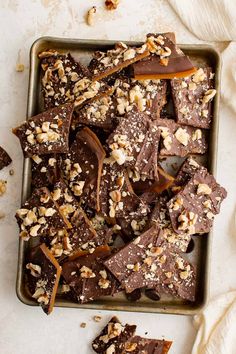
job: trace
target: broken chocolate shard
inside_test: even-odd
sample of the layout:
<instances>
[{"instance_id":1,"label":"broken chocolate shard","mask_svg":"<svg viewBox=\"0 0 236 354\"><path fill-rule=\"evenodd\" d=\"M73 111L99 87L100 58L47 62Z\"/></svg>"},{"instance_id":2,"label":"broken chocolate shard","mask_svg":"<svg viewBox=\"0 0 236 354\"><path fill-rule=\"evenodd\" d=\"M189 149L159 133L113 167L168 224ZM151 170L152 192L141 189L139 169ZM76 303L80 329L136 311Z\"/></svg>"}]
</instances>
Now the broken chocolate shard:
<instances>
[{"instance_id":1,"label":"broken chocolate shard","mask_svg":"<svg viewBox=\"0 0 236 354\"><path fill-rule=\"evenodd\" d=\"M167 202L171 199L167 196L160 196L159 200L156 203L150 216L148 225L151 226L155 225L161 228L163 232L163 238L165 239L166 245L171 251L178 252L186 252L190 241L191 241L191 237L188 232L178 233L175 232L172 226L167 206Z\"/></svg>"},{"instance_id":2,"label":"broken chocolate shard","mask_svg":"<svg viewBox=\"0 0 236 354\"><path fill-rule=\"evenodd\" d=\"M135 79L141 80L150 79L169 79L177 77L185 77L197 72L190 60L180 49L173 41L173 35L172 38L164 33L162 34L148 34L147 37L146 44L151 54L150 56L138 62L133 64L133 72Z\"/></svg>"},{"instance_id":3,"label":"broken chocolate shard","mask_svg":"<svg viewBox=\"0 0 236 354\"><path fill-rule=\"evenodd\" d=\"M111 319L99 335L93 340L92 345L93 350L97 353L103 354L106 353L113 353L122 354L125 347L124 347L128 340L133 337L136 330L136 326L127 324L126 325L122 325L117 317L113 316Z\"/></svg>"},{"instance_id":4,"label":"broken chocolate shard","mask_svg":"<svg viewBox=\"0 0 236 354\"><path fill-rule=\"evenodd\" d=\"M148 230L106 260L104 264L107 268L120 282L127 293L130 293L139 288L147 287L156 289L160 293L167 293L191 301L195 301L196 273L195 268L188 262L180 256L169 249L166 245L162 230L154 226Z\"/></svg>"},{"instance_id":5,"label":"broken chocolate shard","mask_svg":"<svg viewBox=\"0 0 236 354\"><path fill-rule=\"evenodd\" d=\"M182 79L178 78L171 80L171 87L173 100L174 104L177 123L185 125L193 126L198 128L209 129L211 125L212 113L212 101L217 91L213 87L213 79L214 75L211 68L199 68L195 74L191 76Z\"/></svg>"},{"instance_id":6,"label":"broken chocolate shard","mask_svg":"<svg viewBox=\"0 0 236 354\"><path fill-rule=\"evenodd\" d=\"M69 54L64 55L51 50L39 54L41 61L41 65L43 72L42 83L45 108L47 109L67 103L72 102L76 107L80 106L86 102L91 100L97 95L107 91L108 87L102 82L92 82L90 72L78 62Z\"/></svg>"},{"instance_id":7,"label":"broken chocolate shard","mask_svg":"<svg viewBox=\"0 0 236 354\"><path fill-rule=\"evenodd\" d=\"M142 59L149 56L149 51L145 44L138 48L127 46L124 42L116 43L115 48L110 49L106 52L96 51L93 58L97 61L92 63L95 68L92 73L93 80L99 81L119 71L133 63ZM90 72L92 69L92 65L90 65Z\"/></svg>"},{"instance_id":8,"label":"broken chocolate shard","mask_svg":"<svg viewBox=\"0 0 236 354\"><path fill-rule=\"evenodd\" d=\"M61 158L61 167L62 173L70 188L76 197L78 197L82 202L86 202L93 208L99 211L100 207L99 195L100 187L100 181L103 162L105 156L105 152L98 138L90 129L86 127L77 133L76 138L71 147L69 153Z\"/></svg>"},{"instance_id":9,"label":"broken chocolate shard","mask_svg":"<svg viewBox=\"0 0 236 354\"><path fill-rule=\"evenodd\" d=\"M47 155L40 155L42 156L34 155L32 157L32 162L31 169L32 173L31 184L36 188L46 187L54 185L58 180L60 176L59 175L59 170L58 166L57 155L55 154L49 154Z\"/></svg>"},{"instance_id":10,"label":"broken chocolate shard","mask_svg":"<svg viewBox=\"0 0 236 354\"><path fill-rule=\"evenodd\" d=\"M100 246L91 254L83 255L78 257L74 260L63 263L62 270L62 275L66 282L66 284L70 286L71 294L72 298L76 301L80 303L84 303L95 300L102 296L112 295L118 291L119 291L119 284L116 280L105 268L101 262L108 257L111 253L111 252L108 246Z\"/></svg>"},{"instance_id":11,"label":"broken chocolate shard","mask_svg":"<svg viewBox=\"0 0 236 354\"><path fill-rule=\"evenodd\" d=\"M6 151L0 146L0 170L3 169L3 168L8 166L12 161L12 160Z\"/></svg>"},{"instance_id":12,"label":"broken chocolate shard","mask_svg":"<svg viewBox=\"0 0 236 354\"><path fill-rule=\"evenodd\" d=\"M207 150L208 145L207 140L206 132L198 128L187 126L183 126L177 123L172 119L160 119L156 121L161 133L161 139L160 156L178 156L183 157L189 154L204 154Z\"/></svg>"},{"instance_id":13,"label":"broken chocolate shard","mask_svg":"<svg viewBox=\"0 0 236 354\"><path fill-rule=\"evenodd\" d=\"M155 123L150 120L147 114L135 111L129 113L121 120L119 124L113 132L108 138L107 142L111 151L111 159L119 165L123 165L124 167L128 167L137 171L140 175L152 178L157 178L157 162L158 148L160 136L160 132Z\"/></svg>"},{"instance_id":14,"label":"broken chocolate shard","mask_svg":"<svg viewBox=\"0 0 236 354\"><path fill-rule=\"evenodd\" d=\"M154 339L143 338L139 336L135 336L130 338L124 346L124 351L123 349L122 354L143 354L141 353L150 354L167 354L172 344L172 342L170 341Z\"/></svg>"},{"instance_id":15,"label":"broken chocolate shard","mask_svg":"<svg viewBox=\"0 0 236 354\"><path fill-rule=\"evenodd\" d=\"M58 286L61 273L61 268L56 259L52 255L45 245L46 244L42 244L33 250L32 249L31 255L28 262L26 266L28 273L28 280L29 288L32 294L32 298L34 298L41 306L43 310L46 314L50 314L53 309Z\"/></svg>"},{"instance_id":16,"label":"broken chocolate shard","mask_svg":"<svg viewBox=\"0 0 236 354\"><path fill-rule=\"evenodd\" d=\"M31 157L35 155L41 155L57 153L67 153L69 150L69 133L73 110L73 104L67 104L62 106L54 108L39 114L29 119L19 127L13 129L13 133L19 138L23 152L25 157Z\"/></svg>"},{"instance_id":17,"label":"broken chocolate shard","mask_svg":"<svg viewBox=\"0 0 236 354\"><path fill-rule=\"evenodd\" d=\"M205 168L196 170L196 172L187 183L167 204L172 225L176 233L188 232L190 234L201 233L205 233L209 232L212 226L215 215L219 213L222 201L226 198L227 194L226 190L218 184L213 176L207 172Z\"/></svg>"},{"instance_id":18,"label":"broken chocolate shard","mask_svg":"<svg viewBox=\"0 0 236 354\"><path fill-rule=\"evenodd\" d=\"M52 198L50 192L46 187L42 187L34 190L30 198L23 204L22 208L17 210L16 214L16 218L20 229L20 237L24 240L28 240L32 237L43 236L51 236L60 230L64 230L72 228L69 222L60 211L58 205Z\"/></svg>"}]
</instances>

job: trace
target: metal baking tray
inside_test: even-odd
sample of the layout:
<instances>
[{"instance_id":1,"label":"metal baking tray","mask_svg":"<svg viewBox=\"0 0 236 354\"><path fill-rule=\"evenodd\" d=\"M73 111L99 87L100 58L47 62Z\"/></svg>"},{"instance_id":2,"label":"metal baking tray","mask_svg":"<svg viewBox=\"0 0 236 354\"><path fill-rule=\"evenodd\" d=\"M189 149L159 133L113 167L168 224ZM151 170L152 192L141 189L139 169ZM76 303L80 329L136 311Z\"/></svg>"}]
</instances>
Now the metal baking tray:
<instances>
[{"instance_id":1,"label":"metal baking tray","mask_svg":"<svg viewBox=\"0 0 236 354\"><path fill-rule=\"evenodd\" d=\"M56 297L55 306L64 307L103 310L161 313L193 315L199 312L207 303L209 288L211 241L213 234L212 230L208 235L193 236L194 244L193 252L183 255L197 266L197 289L195 302L190 302L178 299L172 297L164 296L158 301L153 301L144 296L137 302L131 302L127 300L124 294L118 294L113 297L106 297L90 303L84 304L78 304L63 298L60 295ZM38 53L46 49L55 49L63 53L70 52L75 58L79 58L82 63L87 64L94 50L103 50L112 47L116 41L90 40L47 37L43 37L36 40L33 44L30 51L30 64L27 117L31 117L42 111L42 101L40 77L40 63L38 57ZM209 135L209 148L207 156L202 157L204 163L209 169L214 176L216 172L217 150L218 146L217 139L218 135L219 89L221 62L219 54L213 47L206 45L180 45L180 47L191 59L195 65L207 65L212 67L215 73L215 86L218 92L215 97L213 105L213 123ZM27 287L24 271L25 265L25 257L27 249L33 245L20 240L19 245L18 270L17 274L16 291L18 297L24 304L31 305L38 305L31 297ZM23 169L22 203L27 199L30 194L31 176L31 168L29 159L25 159ZM140 42L125 42L130 45L140 45Z\"/></svg>"}]
</instances>

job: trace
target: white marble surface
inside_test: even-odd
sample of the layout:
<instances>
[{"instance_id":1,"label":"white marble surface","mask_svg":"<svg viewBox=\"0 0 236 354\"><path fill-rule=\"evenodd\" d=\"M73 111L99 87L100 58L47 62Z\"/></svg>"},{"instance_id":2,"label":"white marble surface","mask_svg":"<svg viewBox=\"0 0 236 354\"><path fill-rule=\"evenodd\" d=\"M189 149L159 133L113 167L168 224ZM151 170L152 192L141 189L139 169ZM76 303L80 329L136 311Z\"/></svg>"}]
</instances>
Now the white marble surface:
<instances>
[{"instance_id":1,"label":"white marble surface","mask_svg":"<svg viewBox=\"0 0 236 354\"><path fill-rule=\"evenodd\" d=\"M14 176L9 176L9 167L0 172L0 178L8 180L8 189L6 195L0 197L0 211L6 212L6 217L0 221L0 353L7 354L87 354L91 354L90 341L111 316L110 312L102 312L102 321L98 324L93 321L93 317L98 311L63 309L56 308L52 314L47 318L39 308L26 306L19 302L15 293L15 283L17 263L18 235L14 215L15 209L20 205L22 157L18 140L11 134L11 128L24 120L26 111L29 62L28 58L30 46L36 38L46 35L80 38L115 39L143 39L146 32L153 31L176 31L178 41L184 43L195 43L200 42L184 26L165 0L121 0L121 4L117 11L109 13L104 10L102 0L0 0L0 24L1 42L0 65L0 145L4 146L13 159ZM236 119L226 107L221 107L218 167L218 180L227 188L229 195L216 222L212 251L211 296L236 288L236 280L234 272L236 265L235 199L236 145ZM164 315L122 313L118 315L123 322L127 321L138 325L138 334L143 335L146 331L150 337L163 337L175 340L170 354L189 354L196 334L191 317ZM95 27L88 27L84 20L85 11L92 5L99 7ZM16 73L15 67L19 51L26 70L22 73ZM85 330L80 328L80 322L87 322Z\"/></svg>"}]
</instances>

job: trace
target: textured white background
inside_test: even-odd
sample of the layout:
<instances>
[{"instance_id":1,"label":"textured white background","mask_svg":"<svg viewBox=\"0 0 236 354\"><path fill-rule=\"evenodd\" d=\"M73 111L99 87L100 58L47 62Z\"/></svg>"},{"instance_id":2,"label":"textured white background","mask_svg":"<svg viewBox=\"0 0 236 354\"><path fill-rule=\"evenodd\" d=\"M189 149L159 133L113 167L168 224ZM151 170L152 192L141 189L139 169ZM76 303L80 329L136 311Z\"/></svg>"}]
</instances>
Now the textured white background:
<instances>
[{"instance_id":1,"label":"textured white background","mask_svg":"<svg viewBox=\"0 0 236 354\"><path fill-rule=\"evenodd\" d=\"M0 64L0 145L4 146L13 159L14 176L9 176L9 168L0 172L0 178L6 178L8 182L8 191L0 200L0 210L8 214L0 223L0 353L5 354L91 354L90 341L113 314L103 311L100 324L93 322L93 316L98 314L98 311L63 309L56 308L52 314L47 318L39 308L26 306L20 303L16 297L15 291L18 239L14 214L15 210L20 204L22 161L22 156L18 140L11 134L11 128L24 120L26 110L29 61L29 48L36 38L46 35L80 38L115 39L143 39L146 32L176 31L178 43L199 43L198 39L189 32L177 17L166 1L162 0L122 0L119 9L114 12L108 12L103 8L103 0L0 0L0 27L1 41ZM236 280L234 272L236 265L236 252L234 215L235 211L235 201L236 141L235 137L236 127L236 119L228 119L228 109L222 106L220 117L220 131L218 165L218 180L227 188L229 195L223 206L223 210L216 220L212 254L211 296L215 295L236 287ZM148 331L148 337L172 339L174 342L170 354L189 354L196 334L191 317L164 315L122 313L118 315L123 322L136 323L138 327L137 333L141 335ZM95 27L87 27L84 16L88 7L97 5L98 12ZM15 67L20 50L21 62L25 64L25 72L16 74ZM85 330L80 328L80 322L87 322Z\"/></svg>"}]
</instances>

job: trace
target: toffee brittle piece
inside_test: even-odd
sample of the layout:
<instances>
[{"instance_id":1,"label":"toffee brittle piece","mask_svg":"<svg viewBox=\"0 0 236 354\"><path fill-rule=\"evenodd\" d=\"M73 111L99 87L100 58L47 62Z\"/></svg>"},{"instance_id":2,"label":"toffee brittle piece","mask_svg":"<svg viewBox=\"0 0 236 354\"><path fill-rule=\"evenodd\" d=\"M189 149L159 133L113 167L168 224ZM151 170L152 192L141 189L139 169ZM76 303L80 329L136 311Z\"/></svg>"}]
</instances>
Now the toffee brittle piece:
<instances>
[{"instance_id":1,"label":"toffee brittle piece","mask_svg":"<svg viewBox=\"0 0 236 354\"><path fill-rule=\"evenodd\" d=\"M189 154L204 154L207 150L208 145L207 142L206 132L198 128L187 126L182 126L178 124L172 119L163 119L165 118L157 120L157 124L161 133L161 139L160 156L178 156L183 157Z\"/></svg>"},{"instance_id":2,"label":"toffee brittle piece","mask_svg":"<svg viewBox=\"0 0 236 354\"><path fill-rule=\"evenodd\" d=\"M116 164L112 163L105 163L103 166L100 189L100 200L101 212L103 216L108 217L112 219L119 217L123 217L124 213L128 212L134 207L132 206L140 203L140 199L134 193L129 181L126 171L120 166Z\"/></svg>"},{"instance_id":3,"label":"toffee brittle piece","mask_svg":"<svg viewBox=\"0 0 236 354\"><path fill-rule=\"evenodd\" d=\"M105 268L102 263L103 260L109 256L111 252L108 246L100 246L95 250L93 254L84 255L79 257L72 261L65 262L62 267L62 275L66 282L66 284L70 286L71 294L72 298L80 303L84 303L95 300L102 296L112 295L118 291L119 284L116 280Z\"/></svg>"},{"instance_id":4,"label":"toffee brittle piece","mask_svg":"<svg viewBox=\"0 0 236 354\"><path fill-rule=\"evenodd\" d=\"M142 175L147 177L157 179L157 159L160 134L160 129L158 129L155 123L150 120L147 114L135 111L129 113L123 118L121 120L118 126L108 138L107 142L111 152L111 158L118 164L138 171Z\"/></svg>"},{"instance_id":5,"label":"toffee brittle piece","mask_svg":"<svg viewBox=\"0 0 236 354\"><path fill-rule=\"evenodd\" d=\"M182 164L175 178L172 188L171 187L172 192L176 193L180 191L187 183L190 179L196 172L196 171L200 169L206 171L206 168L199 164L197 162L193 157L189 156Z\"/></svg>"},{"instance_id":6,"label":"toffee brittle piece","mask_svg":"<svg viewBox=\"0 0 236 354\"><path fill-rule=\"evenodd\" d=\"M33 186L37 188L54 185L59 178L59 170L58 166L57 155L55 154L49 155L51 154L46 154L48 155L40 155L42 156L34 155L32 157L32 163L31 167L32 175L31 182Z\"/></svg>"},{"instance_id":7,"label":"toffee brittle piece","mask_svg":"<svg viewBox=\"0 0 236 354\"><path fill-rule=\"evenodd\" d=\"M42 59L41 64L43 72L42 82L45 108L47 109L64 104L69 102L73 102L75 106L79 106L92 99L97 95L107 91L107 86L102 82L93 81L91 80L89 71L83 67L80 63L75 61L73 57L69 54L60 54L52 50L39 53L39 58Z\"/></svg>"},{"instance_id":8,"label":"toffee brittle piece","mask_svg":"<svg viewBox=\"0 0 236 354\"><path fill-rule=\"evenodd\" d=\"M172 250L176 252L186 252L189 244L191 240L191 235L187 232L179 234L174 231L171 222L167 206L167 202L170 200L169 196L161 196L157 202L150 216L149 221L149 226L155 225L161 228L163 232L163 238L166 242L166 246Z\"/></svg>"},{"instance_id":9,"label":"toffee brittle piece","mask_svg":"<svg viewBox=\"0 0 236 354\"><path fill-rule=\"evenodd\" d=\"M50 192L46 187L42 187L34 190L30 198L23 204L22 208L17 210L16 214L16 218L20 229L20 237L25 240L29 240L30 237L43 236L48 236L52 235L60 230L64 230L72 228L69 222L60 211L58 205L52 198Z\"/></svg>"},{"instance_id":10,"label":"toffee brittle piece","mask_svg":"<svg viewBox=\"0 0 236 354\"><path fill-rule=\"evenodd\" d=\"M118 122L117 117L122 116L134 109L134 108L141 112L145 112L149 115L151 119L155 119L160 116L160 112L166 101L166 89L167 85L165 80L147 80L139 81L127 78L117 78L113 86L113 92L111 96L105 96L94 101L86 105L76 113L72 123L72 130L79 126L79 124L83 124L100 127L106 130L111 130Z\"/></svg>"},{"instance_id":11,"label":"toffee brittle piece","mask_svg":"<svg viewBox=\"0 0 236 354\"><path fill-rule=\"evenodd\" d=\"M115 47L105 52L98 51L94 53L94 60L93 64L95 68L92 72L93 80L98 81L103 79L119 71L133 63L142 59L150 55L146 45L136 48L137 47L130 47L126 45L126 44L122 42L117 42ZM90 65L90 72L92 68L92 65Z\"/></svg>"},{"instance_id":12,"label":"toffee brittle piece","mask_svg":"<svg viewBox=\"0 0 236 354\"><path fill-rule=\"evenodd\" d=\"M169 174L158 164L157 167L158 178L156 179L147 179L146 176L140 176L140 175L137 171L133 171L129 169L128 170L128 175L130 179L132 187L133 188L135 193L140 194L140 193L153 192L160 194L166 190L170 187L171 187L174 182L174 178Z\"/></svg>"},{"instance_id":13,"label":"toffee brittle piece","mask_svg":"<svg viewBox=\"0 0 236 354\"><path fill-rule=\"evenodd\" d=\"M191 62L187 56L180 50L175 43L175 37L173 33L165 33L161 34L148 34L147 37L146 44L151 54L150 56L136 63L132 66L135 79L170 79L176 77L184 77L193 74L196 70Z\"/></svg>"},{"instance_id":14,"label":"toffee brittle piece","mask_svg":"<svg viewBox=\"0 0 236 354\"><path fill-rule=\"evenodd\" d=\"M103 239L99 239L97 234L87 216L76 199L71 193L65 182L61 180L54 185L54 188L51 194L53 199L57 204L61 213L68 221L72 227L69 231L61 230L51 237L45 237L44 241L50 249L50 250L55 257L60 257L63 255L71 257L86 251L93 252L95 248L100 242L102 243Z\"/></svg>"},{"instance_id":15,"label":"toffee brittle piece","mask_svg":"<svg viewBox=\"0 0 236 354\"><path fill-rule=\"evenodd\" d=\"M30 262L25 266L28 271L28 276L29 288L32 293L32 297L40 304L43 310L46 314L50 314L52 312L54 304L58 286L61 273L61 268L57 261L53 256L45 245L46 244L42 244L31 252Z\"/></svg>"},{"instance_id":16,"label":"toffee brittle piece","mask_svg":"<svg viewBox=\"0 0 236 354\"><path fill-rule=\"evenodd\" d=\"M189 234L200 233L208 233L213 225L214 216L219 213L221 202L226 198L227 194L226 190L218 184L213 176L208 173L206 169L198 169L196 172L179 193L176 194L167 204L171 221L173 228L177 233L188 232Z\"/></svg>"},{"instance_id":17,"label":"toffee brittle piece","mask_svg":"<svg viewBox=\"0 0 236 354\"><path fill-rule=\"evenodd\" d=\"M75 140L71 146L69 154L62 157L61 162L61 167L64 177L75 196L80 198L82 202L87 202L90 206L99 211L100 207L99 196L101 172L104 158L105 158L105 152L98 138L90 129L86 127L77 133Z\"/></svg>"},{"instance_id":18,"label":"toffee brittle piece","mask_svg":"<svg viewBox=\"0 0 236 354\"><path fill-rule=\"evenodd\" d=\"M122 325L117 317L113 316L111 319L102 331L99 336L98 336L93 340L92 345L93 350L97 353L104 354L110 354L114 353L118 354L122 354L125 348L125 344L133 337L136 330L136 325L132 325L126 324L127 325Z\"/></svg>"},{"instance_id":19,"label":"toffee brittle piece","mask_svg":"<svg viewBox=\"0 0 236 354\"><path fill-rule=\"evenodd\" d=\"M104 96L94 100L88 103L82 108L76 112L75 111L74 117L72 121L72 129L74 130L82 124L98 127L109 131L112 129L117 120L116 118L115 111L114 101L112 97L113 96L105 95Z\"/></svg>"},{"instance_id":20,"label":"toffee brittle piece","mask_svg":"<svg viewBox=\"0 0 236 354\"><path fill-rule=\"evenodd\" d=\"M167 84L165 80L137 80L126 78L122 78L116 80L114 84L115 89L113 94L116 111L116 115L122 116L127 113L131 111L135 108L140 112L145 112L152 117L150 119L155 119L160 117L160 113L163 107L166 103L166 96Z\"/></svg>"},{"instance_id":21,"label":"toffee brittle piece","mask_svg":"<svg viewBox=\"0 0 236 354\"><path fill-rule=\"evenodd\" d=\"M8 154L0 145L0 170L3 169L3 168L8 166L12 161L11 157Z\"/></svg>"},{"instance_id":22,"label":"toffee brittle piece","mask_svg":"<svg viewBox=\"0 0 236 354\"><path fill-rule=\"evenodd\" d=\"M13 129L13 133L19 138L23 152L25 157L31 157L35 155L41 155L57 153L67 153L69 150L69 133L73 110L73 104L67 104L62 106L54 108L39 114L29 119L19 127Z\"/></svg>"},{"instance_id":23,"label":"toffee brittle piece","mask_svg":"<svg viewBox=\"0 0 236 354\"><path fill-rule=\"evenodd\" d=\"M172 94L177 122L180 124L188 125L200 128L209 129L211 125L212 113L212 101L217 91L213 87L213 79L214 75L211 68L207 68L199 68L195 74L191 76L182 79L178 78L171 80L171 84Z\"/></svg>"},{"instance_id":24,"label":"toffee brittle piece","mask_svg":"<svg viewBox=\"0 0 236 354\"><path fill-rule=\"evenodd\" d=\"M172 342L170 341L154 339L143 338L139 336L134 336L129 339L125 344L123 349L122 354L145 354L167 354L172 344Z\"/></svg>"},{"instance_id":25,"label":"toffee brittle piece","mask_svg":"<svg viewBox=\"0 0 236 354\"><path fill-rule=\"evenodd\" d=\"M120 281L122 286L128 294L136 289L145 287L159 289L160 292L166 292L190 301L194 301L195 297L196 276L194 267L189 263L177 254L173 252L168 248L162 234L162 230L155 226L152 227L109 258L104 263L108 270Z\"/></svg>"}]
</instances>

